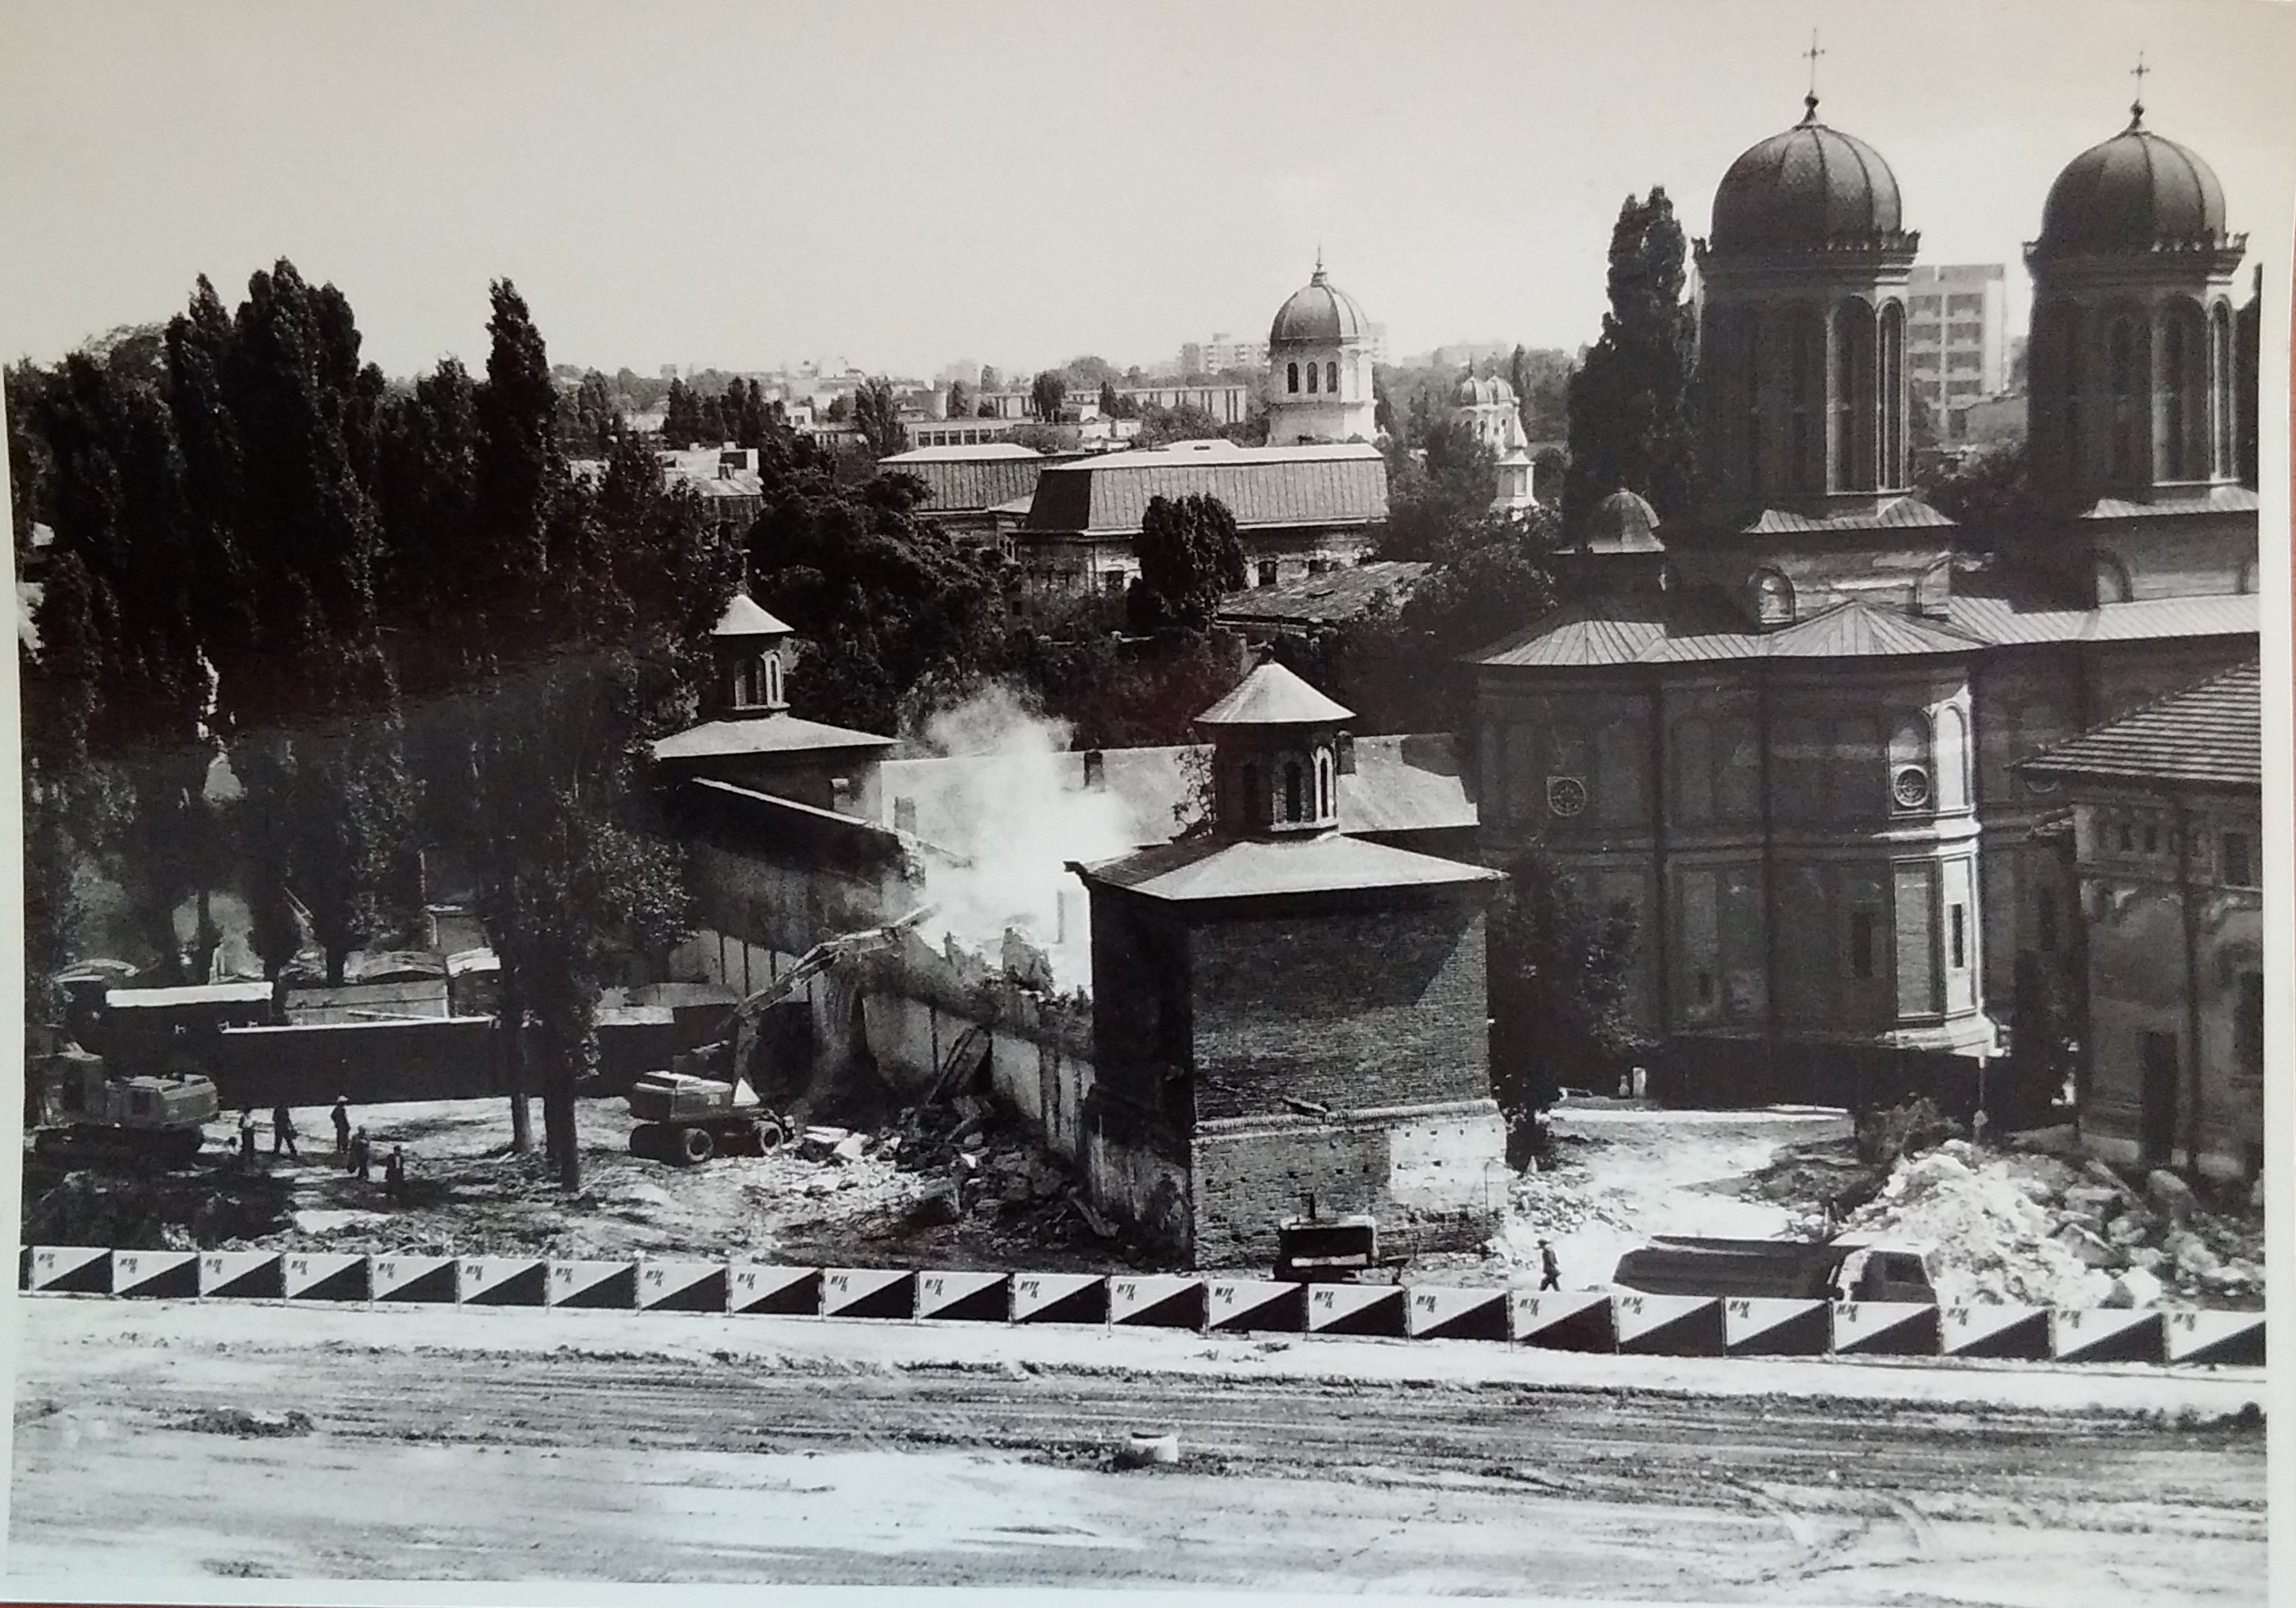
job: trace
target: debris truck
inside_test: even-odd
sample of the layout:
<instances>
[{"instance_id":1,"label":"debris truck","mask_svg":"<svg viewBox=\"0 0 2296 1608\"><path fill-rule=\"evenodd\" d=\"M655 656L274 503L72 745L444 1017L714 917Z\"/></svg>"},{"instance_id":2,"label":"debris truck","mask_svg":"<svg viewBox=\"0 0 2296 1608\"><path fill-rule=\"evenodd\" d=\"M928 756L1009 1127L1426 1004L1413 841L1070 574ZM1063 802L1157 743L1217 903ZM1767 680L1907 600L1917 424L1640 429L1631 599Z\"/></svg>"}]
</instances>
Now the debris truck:
<instances>
[{"instance_id":1,"label":"debris truck","mask_svg":"<svg viewBox=\"0 0 2296 1608\"><path fill-rule=\"evenodd\" d=\"M1938 1304L1925 1254L1919 1247L1844 1235L1826 1243L1655 1235L1652 1245L1628 1252L1619 1263L1612 1282L1621 1288L1645 1293L1739 1298L1779 1298Z\"/></svg>"},{"instance_id":2,"label":"debris truck","mask_svg":"<svg viewBox=\"0 0 2296 1608\"><path fill-rule=\"evenodd\" d=\"M676 1165L695 1165L719 1154L758 1156L781 1143L792 1131L788 1119L766 1106L753 1092L754 1062L760 1046L759 1026L767 1011L837 964L895 945L900 932L928 919L932 908L926 906L887 925L832 939L815 947L773 982L740 1001L728 1018L726 1036L716 1042L675 1056L671 1071L648 1073L635 1081L627 1099L636 1120L627 1142L632 1154Z\"/></svg>"}]
</instances>

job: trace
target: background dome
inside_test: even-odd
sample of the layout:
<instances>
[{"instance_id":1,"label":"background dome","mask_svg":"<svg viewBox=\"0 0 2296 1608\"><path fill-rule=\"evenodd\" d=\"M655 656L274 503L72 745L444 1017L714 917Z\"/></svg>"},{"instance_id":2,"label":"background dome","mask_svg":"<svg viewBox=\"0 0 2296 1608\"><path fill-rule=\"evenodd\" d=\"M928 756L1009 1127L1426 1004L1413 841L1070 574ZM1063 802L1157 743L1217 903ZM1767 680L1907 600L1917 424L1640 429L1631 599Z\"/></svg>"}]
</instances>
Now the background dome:
<instances>
[{"instance_id":1,"label":"background dome","mask_svg":"<svg viewBox=\"0 0 2296 1608\"><path fill-rule=\"evenodd\" d=\"M1470 406L1514 403L1517 399L1513 388L1505 379L1496 376L1479 379L1470 376L1462 380L1454 396L1456 406Z\"/></svg>"},{"instance_id":2,"label":"background dome","mask_svg":"<svg viewBox=\"0 0 2296 1608\"><path fill-rule=\"evenodd\" d=\"M1732 163L1715 195L1711 234L1713 247L1731 250L1814 250L1898 234L1901 227L1900 194L1893 173L1879 154L1863 142L1816 122L1814 96L1803 122L1751 148Z\"/></svg>"},{"instance_id":3,"label":"background dome","mask_svg":"<svg viewBox=\"0 0 2296 1608\"><path fill-rule=\"evenodd\" d=\"M1270 347L1290 344L1330 344L1361 340L1368 326L1357 305L1347 293L1330 284L1319 263L1308 284L1293 294L1279 310L1271 326Z\"/></svg>"},{"instance_id":4,"label":"background dome","mask_svg":"<svg viewBox=\"0 0 2296 1608\"><path fill-rule=\"evenodd\" d=\"M1598 553L1629 553L1661 551L1664 546L1655 534L1660 521L1651 505L1637 494L1622 488L1602 499L1587 515L1582 538L1587 550Z\"/></svg>"},{"instance_id":5,"label":"background dome","mask_svg":"<svg viewBox=\"0 0 2296 1608\"><path fill-rule=\"evenodd\" d=\"M2224 197L2219 181L2206 162L2186 148L2141 127L2141 109L2128 129L2079 154L2064 168L2051 187L2045 205L2038 249L2047 254L2081 254L2148 250L2159 244L2224 246L2226 242Z\"/></svg>"}]
</instances>

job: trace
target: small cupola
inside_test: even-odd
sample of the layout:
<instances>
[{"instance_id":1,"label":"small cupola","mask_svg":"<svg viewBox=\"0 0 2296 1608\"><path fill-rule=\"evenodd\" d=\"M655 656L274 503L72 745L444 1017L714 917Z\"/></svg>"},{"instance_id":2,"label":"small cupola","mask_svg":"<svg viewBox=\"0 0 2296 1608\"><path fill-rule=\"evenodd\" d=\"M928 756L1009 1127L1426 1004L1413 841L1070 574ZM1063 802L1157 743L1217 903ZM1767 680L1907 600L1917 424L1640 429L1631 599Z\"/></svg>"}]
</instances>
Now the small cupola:
<instances>
[{"instance_id":1,"label":"small cupola","mask_svg":"<svg viewBox=\"0 0 2296 1608\"><path fill-rule=\"evenodd\" d=\"M1272 662L1258 666L1234 690L1194 718L1214 747L1214 831L1226 838L1310 836L1336 830L1341 730L1353 712L1324 695L1291 670Z\"/></svg>"},{"instance_id":2,"label":"small cupola","mask_svg":"<svg viewBox=\"0 0 2296 1608\"><path fill-rule=\"evenodd\" d=\"M709 637L715 669L706 716L717 718L757 718L787 711L783 685L787 640L792 631L744 593L736 592Z\"/></svg>"}]
</instances>

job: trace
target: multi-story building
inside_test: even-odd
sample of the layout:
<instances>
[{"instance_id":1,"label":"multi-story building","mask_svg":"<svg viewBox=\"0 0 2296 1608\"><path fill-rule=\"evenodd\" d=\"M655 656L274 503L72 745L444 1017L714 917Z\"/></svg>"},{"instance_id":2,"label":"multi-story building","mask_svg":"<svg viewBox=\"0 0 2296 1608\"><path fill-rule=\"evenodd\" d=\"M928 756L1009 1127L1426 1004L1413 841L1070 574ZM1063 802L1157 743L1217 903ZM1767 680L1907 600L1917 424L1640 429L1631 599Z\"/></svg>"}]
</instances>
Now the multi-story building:
<instances>
[{"instance_id":1,"label":"multi-story building","mask_svg":"<svg viewBox=\"0 0 2296 1608\"><path fill-rule=\"evenodd\" d=\"M1956 440L1958 411L1980 399L1999 394L2008 388L2008 349L2005 323L2005 271L2002 264L1912 266L1906 279L1906 357L1911 394L1926 406L1939 440Z\"/></svg>"}]
</instances>

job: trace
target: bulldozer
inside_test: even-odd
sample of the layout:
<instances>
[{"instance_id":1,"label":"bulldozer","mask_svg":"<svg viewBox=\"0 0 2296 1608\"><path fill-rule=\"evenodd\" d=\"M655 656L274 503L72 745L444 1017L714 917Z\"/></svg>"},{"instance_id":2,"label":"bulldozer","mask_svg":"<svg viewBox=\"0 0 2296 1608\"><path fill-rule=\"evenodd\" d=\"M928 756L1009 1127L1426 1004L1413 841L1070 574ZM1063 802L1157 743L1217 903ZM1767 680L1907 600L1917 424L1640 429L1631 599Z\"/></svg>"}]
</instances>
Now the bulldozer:
<instances>
[{"instance_id":1,"label":"bulldozer","mask_svg":"<svg viewBox=\"0 0 2296 1608\"><path fill-rule=\"evenodd\" d=\"M920 924L933 913L928 906L883 926L838 937L816 945L772 983L743 998L732 1011L724 1038L673 1057L671 1070L644 1074L633 1084L627 1099L636 1122L627 1144L631 1154L678 1166L698 1165L719 1155L761 1155L783 1141L793 1130L787 1117L767 1107L755 1094L760 1044L759 1028L767 1012L840 963L894 946L902 931Z\"/></svg>"},{"instance_id":2,"label":"bulldozer","mask_svg":"<svg viewBox=\"0 0 2296 1608\"><path fill-rule=\"evenodd\" d=\"M211 1079L193 1071L171 1071L150 1075L108 1072L104 1058L69 1043L51 1054L35 1058L30 1069L38 1088L42 1124L34 1133L33 1152L40 1159L65 1166L150 1166L171 1169L190 1165L203 1144L202 1124L220 1112L218 1092Z\"/></svg>"}]
</instances>

